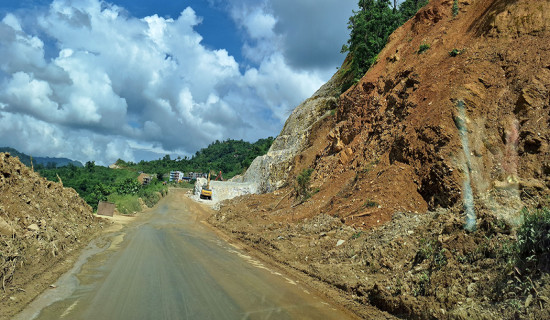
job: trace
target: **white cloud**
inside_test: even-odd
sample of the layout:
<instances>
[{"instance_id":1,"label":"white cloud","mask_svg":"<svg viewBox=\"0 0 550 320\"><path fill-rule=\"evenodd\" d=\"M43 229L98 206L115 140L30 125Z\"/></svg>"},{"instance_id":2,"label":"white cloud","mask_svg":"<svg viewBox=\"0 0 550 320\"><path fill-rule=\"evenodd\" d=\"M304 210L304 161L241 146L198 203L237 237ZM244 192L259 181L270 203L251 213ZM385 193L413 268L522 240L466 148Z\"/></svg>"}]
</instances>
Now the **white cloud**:
<instances>
[{"instance_id":1,"label":"white cloud","mask_svg":"<svg viewBox=\"0 0 550 320\"><path fill-rule=\"evenodd\" d=\"M286 13L275 10L277 0L260 2L232 1L229 10L236 23L247 33L242 47L245 54L256 66L240 65L225 49L211 50L201 44L203 37L194 30L202 21L191 8L185 8L177 18L171 19L153 15L140 20L129 16L119 7L97 0L54 0L47 11L25 17L24 21L15 14L7 14L0 23L0 82L0 134L6 144L37 155L63 156L82 161L95 160L101 164L108 164L119 158L136 161L135 154L167 152L189 155L217 139L240 138L251 140L277 134L291 109L313 93L334 71L324 67L299 70L291 65L292 58L285 49L289 44L287 35L278 31ZM45 46L57 48L56 55L46 58Z\"/></svg>"}]
</instances>

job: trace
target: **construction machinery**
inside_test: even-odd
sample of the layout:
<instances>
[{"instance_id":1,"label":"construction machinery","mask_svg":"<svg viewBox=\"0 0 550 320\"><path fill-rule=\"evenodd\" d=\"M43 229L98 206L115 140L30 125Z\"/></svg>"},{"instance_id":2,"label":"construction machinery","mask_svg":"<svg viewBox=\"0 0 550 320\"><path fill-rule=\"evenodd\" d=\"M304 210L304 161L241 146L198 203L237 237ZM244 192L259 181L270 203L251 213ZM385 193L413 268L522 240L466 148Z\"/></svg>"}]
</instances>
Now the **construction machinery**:
<instances>
[{"instance_id":1,"label":"construction machinery","mask_svg":"<svg viewBox=\"0 0 550 320\"><path fill-rule=\"evenodd\" d=\"M212 200L212 190L210 186L211 177L211 173L209 173L208 176L207 180L207 184L202 186L200 197L201 199L205 199Z\"/></svg>"}]
</instances>

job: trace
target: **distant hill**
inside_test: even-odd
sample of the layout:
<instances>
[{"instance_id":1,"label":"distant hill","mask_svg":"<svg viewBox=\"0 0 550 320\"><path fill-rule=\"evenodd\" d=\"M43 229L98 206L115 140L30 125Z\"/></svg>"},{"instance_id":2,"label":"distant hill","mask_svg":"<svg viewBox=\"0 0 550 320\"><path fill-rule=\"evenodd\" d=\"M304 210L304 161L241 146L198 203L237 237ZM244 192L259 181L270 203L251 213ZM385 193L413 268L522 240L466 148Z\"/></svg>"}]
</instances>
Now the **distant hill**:
<instances>
[{"instance_id":1,"label":"distant hill","mask_svg":"<svg viewBox=\"0 0 550 320\"><path fill-rule=\"evenodd\" d=\"M31 157L34 165L52 166L53 163L57 167L62 167L71 164L77 167L83 167L83 164L81 162L65 158L38 157ZM27 166L31 166L31 159L29 155L20 152L13 148L7 147L0 147L0 152L5 152L10 153L12 156L20 158L18 159Z\"/></svg>"}]
</instances>

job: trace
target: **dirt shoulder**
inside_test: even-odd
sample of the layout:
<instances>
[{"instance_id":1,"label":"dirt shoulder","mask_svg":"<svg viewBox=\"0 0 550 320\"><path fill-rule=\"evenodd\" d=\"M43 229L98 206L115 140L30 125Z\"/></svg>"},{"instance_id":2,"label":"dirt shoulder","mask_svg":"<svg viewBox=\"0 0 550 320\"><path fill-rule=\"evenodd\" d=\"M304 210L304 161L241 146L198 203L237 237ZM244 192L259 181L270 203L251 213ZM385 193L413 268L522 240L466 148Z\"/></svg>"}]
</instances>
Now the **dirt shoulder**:
<instances>
[{"instance_id":1,"label":"dirt shoulder","mask_svg":"<svg viewBox=\"0 0 550 320\"><path fill-rule=\"evenodd\" d=\"M267 249L270 245L260 240L242 236L243 232L236 232L233 227L225 226L217 220L218 213L205 203L197 203L190 198L186 203L192 211L197 213L197 219L213 230L218 236L237 248L243 251L271 268L282 272L294 281L304 287L309 291L333 303L343 311L349 314L360 318L377 319L396 319L395 317L385 312L373 307L367 307L350 298L348 293L328 283L321 278L298 269L291 263L280 256L274 255Z\"/></svg>"},{"instance_id":2,"label":"dirt shoulder","mask_svg":"<svg viewBox=\"0 0 550 320\"><path fill-rule=\"evenodd\" d=\"M390 221L376 228L360 230L346 225L338 218L324 214L297 219L288 214L281 215L279 209L273 209L284 195L281 191L277 197L273 194L245 196L223 203L221 209L210 216L208 222L261 259L271 261L319 292L363 318L452 319L467 319L471 318L490 319L514 318L521 319L542 319L550 316L547 300L550 293L549 277L545 273L534 276L520 275L508 262L507 251L515 238L512 228L489 211L479 208L480 223L477 231L470 233L463 229L463 218L460 208L420 214L412 212L395 213ZM300 205L293 207L295 217L300 215Z\"/></svg>"}]
</instances>

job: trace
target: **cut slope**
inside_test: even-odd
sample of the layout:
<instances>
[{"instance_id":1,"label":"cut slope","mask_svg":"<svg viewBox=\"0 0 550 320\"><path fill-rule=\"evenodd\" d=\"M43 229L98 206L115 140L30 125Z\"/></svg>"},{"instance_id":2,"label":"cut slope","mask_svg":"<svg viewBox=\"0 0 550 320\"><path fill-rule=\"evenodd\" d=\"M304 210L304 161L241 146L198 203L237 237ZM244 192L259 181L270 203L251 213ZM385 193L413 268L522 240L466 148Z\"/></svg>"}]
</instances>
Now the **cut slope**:
<instances>
[{"instance_id":1,"label":"cut slope","mask_svg":"<svg viewBox=\"0 0 550 320\"><path fill-rule=\"evenodd\" d=\"M412 19L393 33L386 48L379 54L379 60L360 81L341 96L334 129L328 134L311 137L312 144L323 143L325 147L313 156L302 153L295 161L297 165L314 167L313 184L322 190L314 200L324 202L316 207L329 214L338 216L350 224L373 226L389 220L395 211L423 211L440 207L450 207L461 203L469 179L477 208L492 209L512 221L516 219L518 210L528 198L547 194L550 183L550 42L550 1L459 0L460 13L453 18L451 0L433 0ZM421 45L430 48L419 54ZM308 164L300 160L305 158L314 160Z\"/></svg>"}]
</instances>

